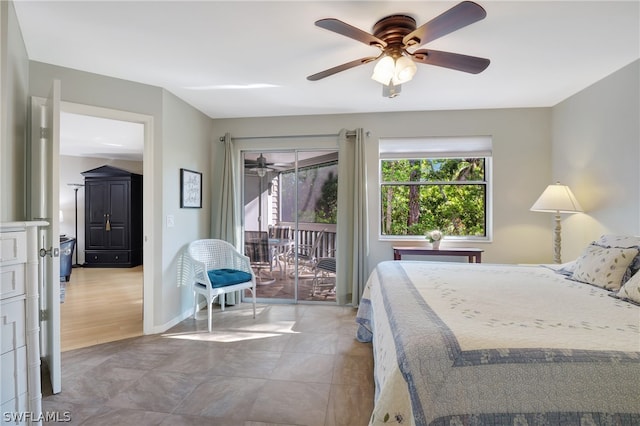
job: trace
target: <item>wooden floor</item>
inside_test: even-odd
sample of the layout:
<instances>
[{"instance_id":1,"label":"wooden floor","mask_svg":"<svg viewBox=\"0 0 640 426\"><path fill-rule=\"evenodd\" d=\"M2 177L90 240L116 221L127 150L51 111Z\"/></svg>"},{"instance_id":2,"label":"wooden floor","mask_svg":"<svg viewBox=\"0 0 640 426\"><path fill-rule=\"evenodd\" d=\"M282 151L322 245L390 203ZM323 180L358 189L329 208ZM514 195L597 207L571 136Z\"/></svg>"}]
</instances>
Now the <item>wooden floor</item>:
<instances>
[{"instance_id":1,"label":"wooden floor","mask_svg":"<svg viewBox=\"0 0 640 426\"><path fill-rule=\"evenodd\" d=\"M65 283L65 294L64 301L61 305L61 350L66 351L143 335L143 271L142 266L131 268L73 268L70 281Z\"/></svg>"}]
</instances>

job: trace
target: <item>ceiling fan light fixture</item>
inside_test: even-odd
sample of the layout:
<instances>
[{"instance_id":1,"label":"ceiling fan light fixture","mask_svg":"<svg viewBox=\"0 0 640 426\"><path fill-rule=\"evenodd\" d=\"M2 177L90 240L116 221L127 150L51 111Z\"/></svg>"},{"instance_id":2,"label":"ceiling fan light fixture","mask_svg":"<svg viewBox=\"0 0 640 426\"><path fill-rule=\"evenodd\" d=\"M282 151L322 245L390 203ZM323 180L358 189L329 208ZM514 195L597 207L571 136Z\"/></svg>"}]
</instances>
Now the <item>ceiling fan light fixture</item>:
<instances>
[{"instance_id":1,"label":"ceiling fan light fixture","mask_svg":"<svg viewBox=\"0 0 640 426\"><path fill-rule=\"evenodd\" d=\"M257 174L261 178L265 176L267 171L267 166L266 159L261 153L257 160L256 159L257 166L255 170Z\"/></svg>"},{"instance_id":2,"label":"ceiling fan light fixture","mask_svg":"<svg viewBox=\"0 0 640 426\"><path fill-rule=\"evenodd\" d=\"M413 60L403 54L395 58L393 56L385 55L378 62L374 68L372 79L382 84L387 86L391 84L398 85L410 81L417 71L417 67Z\"/></svg>"},{"instance_id":3,"label":"ceiling fan light fixture","mask_svg":"<svg viewBox=\"0 0 640 426\"><path fill-rule=\"evenodd\" d=\"M378 62L374 68L373 74L371 78L381 84L385 85L389 85L394 77L395 69L395 63L394 59L390 56L384 55Z\"/></svg>"}]
</instances>

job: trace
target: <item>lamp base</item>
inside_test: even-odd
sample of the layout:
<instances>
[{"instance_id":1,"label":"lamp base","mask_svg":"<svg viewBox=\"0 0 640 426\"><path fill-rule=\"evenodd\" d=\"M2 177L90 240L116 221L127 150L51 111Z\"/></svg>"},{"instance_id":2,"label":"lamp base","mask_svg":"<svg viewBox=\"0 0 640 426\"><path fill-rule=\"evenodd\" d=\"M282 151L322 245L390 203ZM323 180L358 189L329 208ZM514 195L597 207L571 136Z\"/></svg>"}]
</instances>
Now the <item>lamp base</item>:
<instances>
[{"instance_id":1,"label":"lamp base","mask_svg":"<svg viewBox=\"0 0 640 426\"><path fill-rule=\"evenodd\" d=\"M555 216L554 242L554 263L559 264L561 263L561 217L558 212Z\"/></svg>"}]
</instances>

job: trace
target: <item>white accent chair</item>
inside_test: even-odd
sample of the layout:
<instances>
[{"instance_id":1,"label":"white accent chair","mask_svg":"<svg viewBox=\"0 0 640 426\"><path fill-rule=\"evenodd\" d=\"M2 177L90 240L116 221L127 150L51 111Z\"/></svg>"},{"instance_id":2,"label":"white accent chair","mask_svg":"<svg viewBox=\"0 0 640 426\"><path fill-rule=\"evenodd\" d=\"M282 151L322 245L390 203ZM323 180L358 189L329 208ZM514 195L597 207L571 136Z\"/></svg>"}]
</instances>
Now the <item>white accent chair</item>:
<instances>
[{"instance_id":1,"label":"white accent chair","mask_svg":"<svg viewBox=\"0 0 640 426\"><path fill-rule=\"evenodd\" d=\"M215 239L204 239L191 242L187 249L188 258L191 264L191 281L194 294L194 320L198 309L198 295L202 295L207 300L208 318L208 331L212 331L212 305L216 297L239 290L249 289L253 297L253 319L256 315L256 278L252 270L249 258L241 253L232 245L226 241ZM224 311L224 295L222 301L222 308Z\"/></svg>"}]
</instances>

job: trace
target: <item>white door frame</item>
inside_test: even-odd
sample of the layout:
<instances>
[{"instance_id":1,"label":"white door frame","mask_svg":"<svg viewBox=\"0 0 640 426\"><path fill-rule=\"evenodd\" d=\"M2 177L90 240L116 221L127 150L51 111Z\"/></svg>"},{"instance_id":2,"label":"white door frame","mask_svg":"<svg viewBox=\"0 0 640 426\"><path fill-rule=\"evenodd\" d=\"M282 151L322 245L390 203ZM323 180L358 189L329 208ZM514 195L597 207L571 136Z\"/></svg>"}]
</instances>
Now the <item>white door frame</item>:
<instances>
[{"instance_id":1,"label":"white door frame","mask_svg":"<svg viewBox=\"0 0 640 426\"><path fill-rule=\"evenodd\" d=\"M59 208L59 135L60 97L61 85L59 80L52 80L49 95L45 98L31 97L30 141L29 156L29 193L28 208L30 221L38 217L49 222L49 226L40 228L37 238L40 249L50 250L49 254L41 255L39 278L40 310L47 315L39 321L41 353L49 367L51 389L53 393L59 393L61 389L60 306L59 263L59 223L57 215Z\"/></svg>"},{"instance_id":2,"label":"white door frame","mask_svg":"<svg viewBox=\"0 0 640 426\"><path fill-rule=\"evenodd\" d=\"M143 175L143 205L150 207L143 210L143 329L144 335L154 333L153 309L154 297L153 279L154 265L154 243L153 239L154 231L154 218L152 206L154 205L154 176L153 135L153 116L125 111L118 110L62 101L61 106L61 111L71 113L143 124L144 130Z\"/></svg>"}]
</instances>

